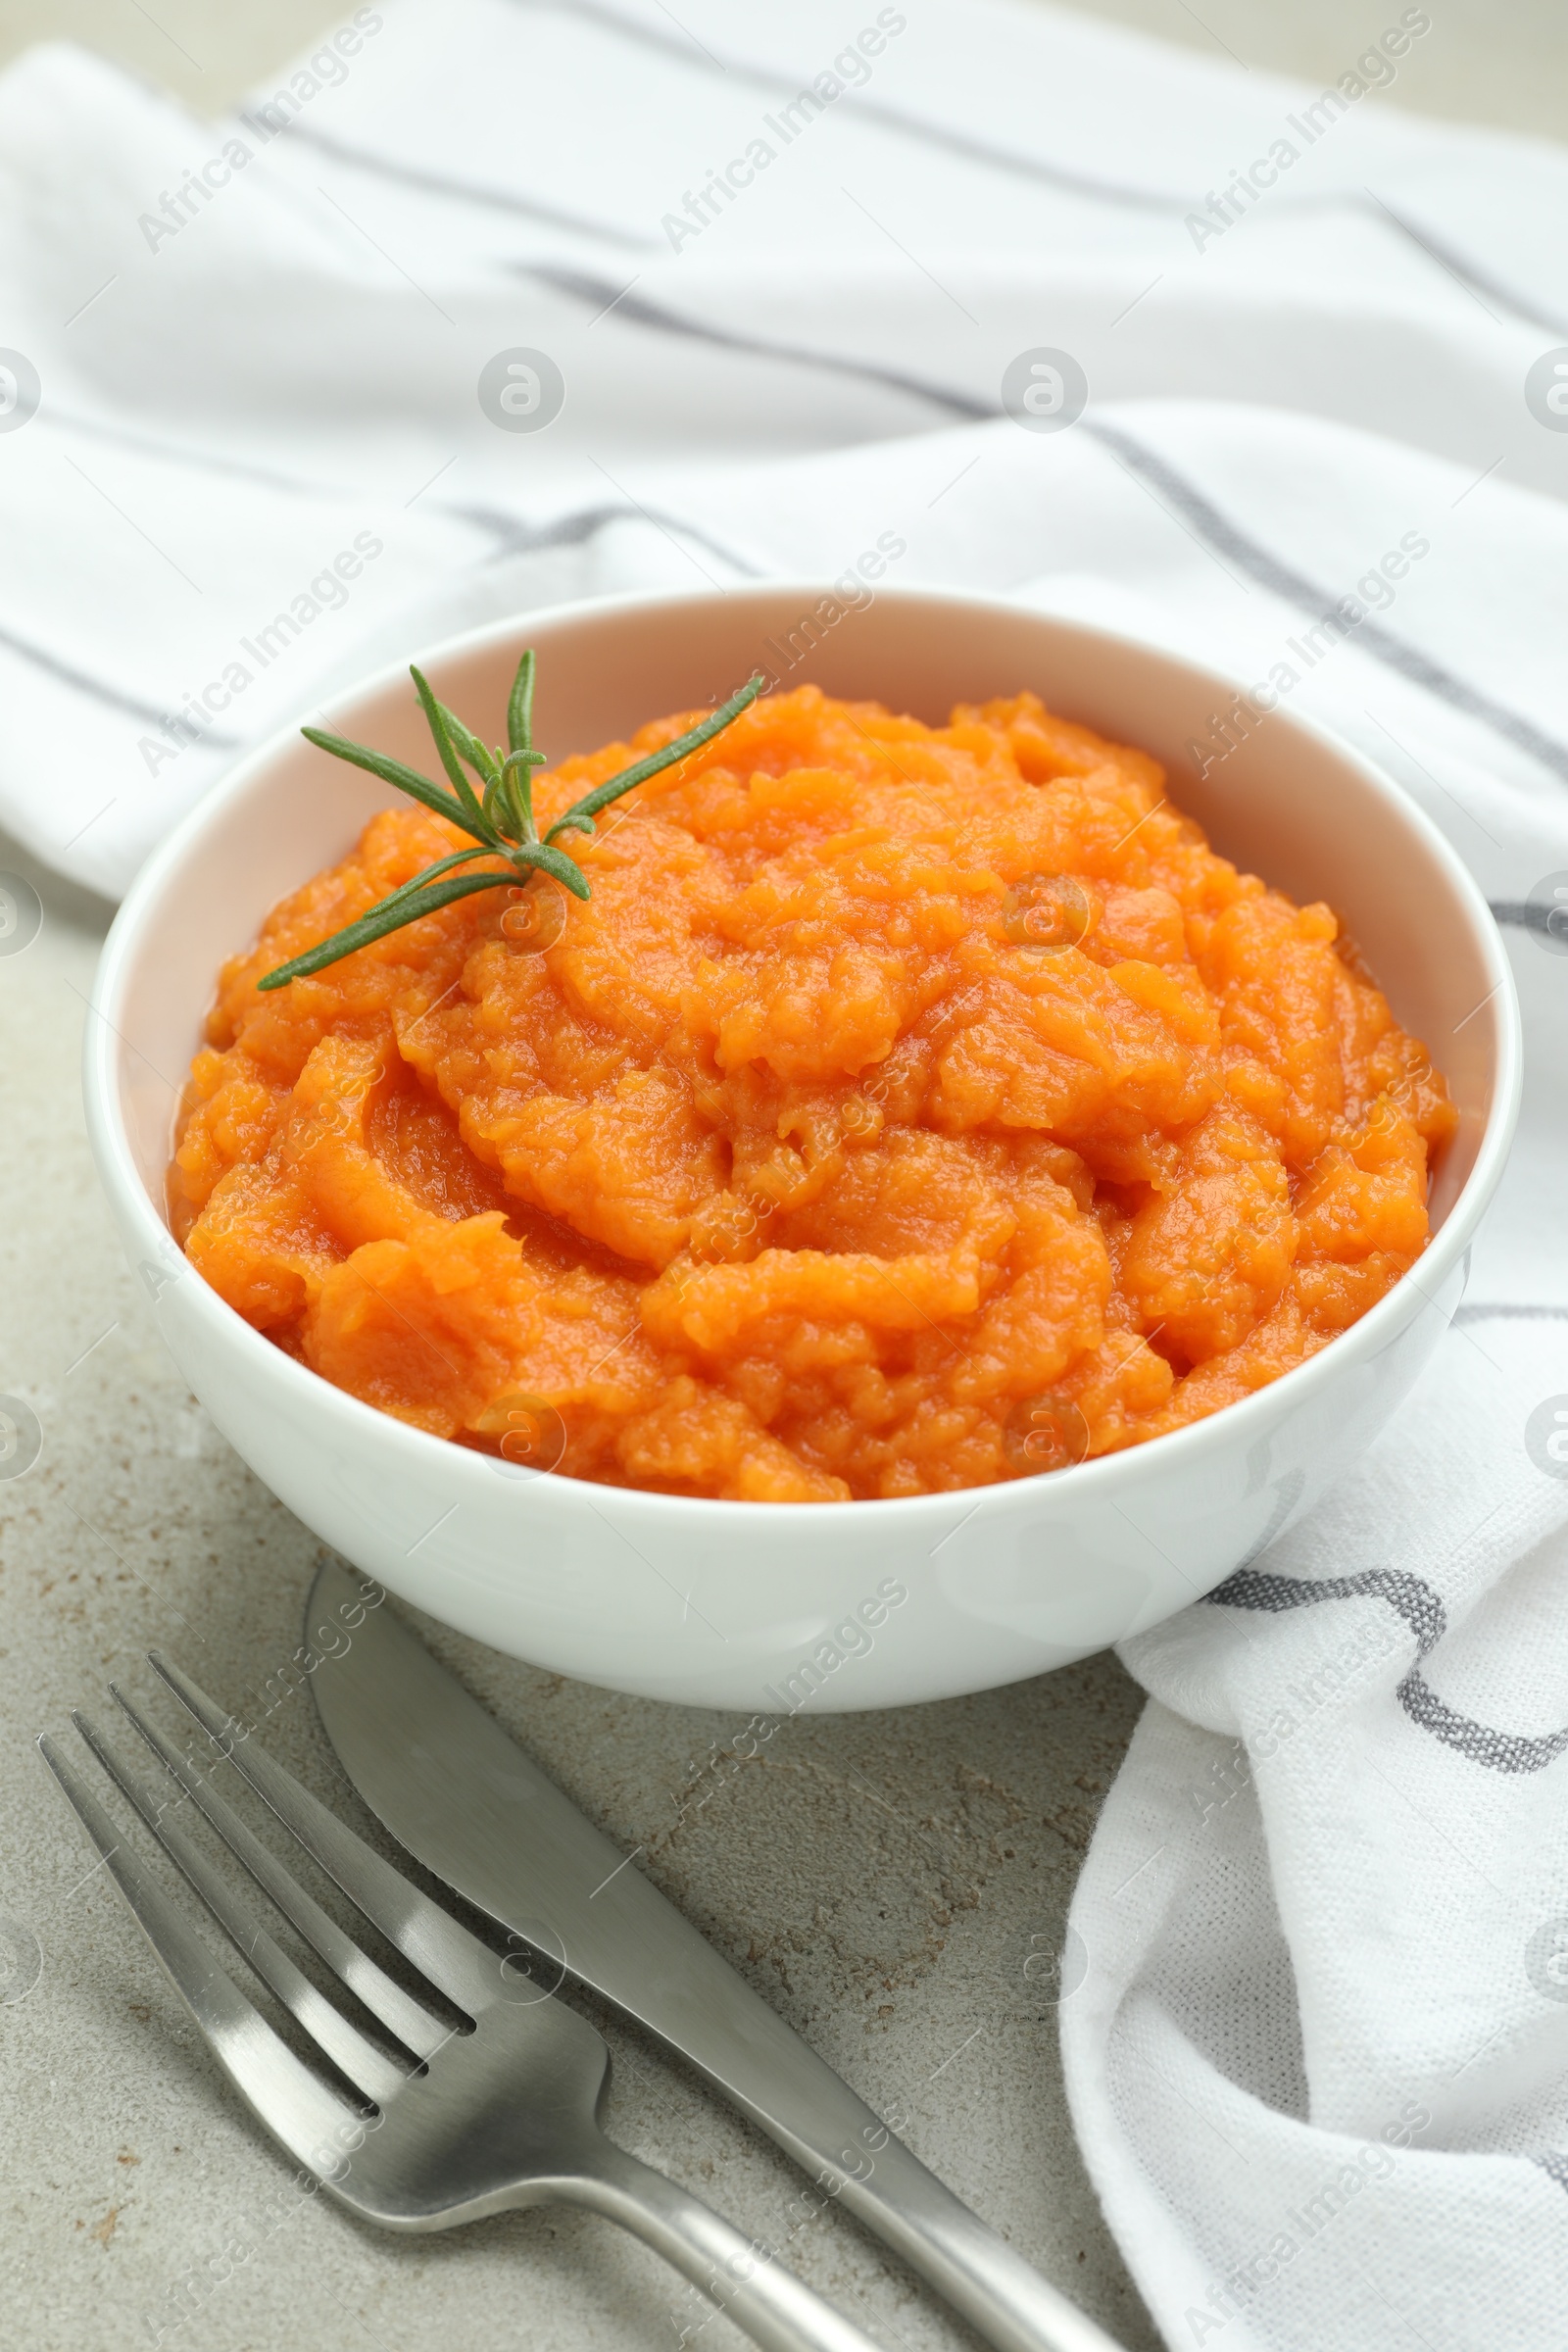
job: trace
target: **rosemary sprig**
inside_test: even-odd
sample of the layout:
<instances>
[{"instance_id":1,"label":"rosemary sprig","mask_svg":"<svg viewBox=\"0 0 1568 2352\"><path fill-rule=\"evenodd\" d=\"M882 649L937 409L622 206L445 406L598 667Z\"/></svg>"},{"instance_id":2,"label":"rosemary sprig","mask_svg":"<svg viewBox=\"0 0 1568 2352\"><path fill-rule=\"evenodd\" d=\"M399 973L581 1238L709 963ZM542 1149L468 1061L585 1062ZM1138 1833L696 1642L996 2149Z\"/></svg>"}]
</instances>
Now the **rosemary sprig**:
<instances>
[{"instance_id":1,"label":"rosemary sprig","mask_svg":"<svg viewBox=\"0 0 1568 2352\"><path fill-rule=\"evenodd\" d=\"M468 834L478 844L437 860L344 929L267 973L257 985L266 992L318 972L359 949L468 894L528 883L546 873L582 901L592 894L578 859L556 845L559 836L576 831L592 836L598 812L640 784L710 742L755 701L766 682L761 672L692 730L585 794L539 837L532 806L532 772L546 758L531 745L535 657L531 648L522 654L508 702L508 750L489 750L434 694L416 666L410 671L451 791L385 754L313 727L300 730L311 743L389 783ZM459 875L454 869L482 858L503 859L503 869Z\"/></svg>"}]
</instances>

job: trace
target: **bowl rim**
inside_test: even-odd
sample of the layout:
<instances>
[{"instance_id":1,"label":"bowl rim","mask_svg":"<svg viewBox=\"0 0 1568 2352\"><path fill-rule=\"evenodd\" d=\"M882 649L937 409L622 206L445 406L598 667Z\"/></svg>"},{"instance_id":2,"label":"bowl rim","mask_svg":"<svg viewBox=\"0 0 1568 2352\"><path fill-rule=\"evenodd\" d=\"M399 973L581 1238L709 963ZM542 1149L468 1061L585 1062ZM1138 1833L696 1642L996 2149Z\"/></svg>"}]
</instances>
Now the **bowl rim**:
<instances>
[{"instance_id":1,"label":"bowl rim","mask_svg":"<svg viewBox=\"0 0 1568 2352\"><path fill-rule=\"evenodd\" d=\"M1469 1175L1420 1258L1370 1309L1312 1355L1250 1394L1184 1427L1055 1473L912 1496L854 1498L807 1505L812 1516L850 1514L857 1521L934 1520L969 1496L972 1508L1021 1509L1044 1493L1091 1499L1112 1481L1132 1486L1199 1466L1205 1452L1257 1435L1286 1408L1331 1381L1352 1356L1375 1356L1415 1317L1464 1255L1501 1175L1517 1121L1523 1079L1522 1021L1511 965L1487 901L1446 835L1395 779L1355 745L1316 718L1278 707L1268 715L1351 766L1361 783L1420 835L1451 886L1494 985L1483 1004L1496 1006L1492 1099ZM132 1225L148 1257L176 1253L181 1273L189 1264L144 1188L134 1160L117 1078L115 1047L124 1040L117 1019L127 975L172 877L198 837L220 826L226 810L300 736L291 719L224 770L148 855L114 917L96 967L83 1037L82 1079L87 1131L99 1178L119 1216ZM492 1458L413 1426L339 1388L281 1350L198 1276L190 1294L213 1332L269 1378L344 1428L435 1465L460 1481L495 1473ZM466 628L408 657L426 672L537 629L679 606L713 608L775 595L813 600L837 594L830 580L792 576L750 581L728 590L643 590L568 600ZM1042 612L997 592L903 582L872 590L872 601L964 607L1041 622L1099 647L1170 663L1224 697L1236 691L1236 677L1128 631ZM580 1490L585 1506L604 1496L617 1512L664 1518L697 1509L710 1526L726 1513L753 1532L798 1518L802 1504L676 1495L538 1472L515 1479L519 1495L545 1481L562 1497ZM399 658L331 696L334 707L360 703L408 679L408 662Z\"/></svg>"}]
</instances>

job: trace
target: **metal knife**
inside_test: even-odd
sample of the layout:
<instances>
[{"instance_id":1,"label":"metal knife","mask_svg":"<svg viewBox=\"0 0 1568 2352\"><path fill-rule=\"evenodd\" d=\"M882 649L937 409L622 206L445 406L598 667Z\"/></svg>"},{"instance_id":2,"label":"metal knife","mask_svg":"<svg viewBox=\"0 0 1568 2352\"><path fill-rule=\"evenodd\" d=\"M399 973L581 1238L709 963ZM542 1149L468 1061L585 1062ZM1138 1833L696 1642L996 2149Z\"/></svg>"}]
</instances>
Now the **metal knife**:
<instances>
[{"instance_id":1,"label":"metal knife","mask_svg":"<svg viewBox=\"0 0 1568 2352\"><path fill-rule=\"evenodd\" d=\"M945 2297L1000 2352L1119 2352L1111 2338L1001 2239L947 2188L568 1799L388 1607L375 1604L379 1590L331 1562L318 1571L307 1608L307 1652L320 1720L351 1782L395 1838L437 1878L678 2051ZM327 1629L342 1630L342 1647L327 1648Z\"/></svg>"}]
</instances>

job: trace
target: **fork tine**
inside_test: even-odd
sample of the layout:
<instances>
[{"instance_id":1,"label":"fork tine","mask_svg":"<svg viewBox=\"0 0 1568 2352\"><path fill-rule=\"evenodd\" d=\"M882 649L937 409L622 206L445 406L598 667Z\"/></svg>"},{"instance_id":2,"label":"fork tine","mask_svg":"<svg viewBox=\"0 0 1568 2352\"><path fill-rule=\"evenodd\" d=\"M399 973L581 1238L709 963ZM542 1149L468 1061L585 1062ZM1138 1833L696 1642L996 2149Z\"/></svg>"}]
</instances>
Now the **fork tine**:
<instances>
[{"instance_id":1,"label":"fork tine","mask_svg":"<svg viewBox=\"0 0 1568 2352\"><path fill-rule=\"evenodd\" d=\"M449 2038L449 2028L426 2011L351 1939L216 1792L208 1781L144 1718L117 1684L110 1683L112 1695L154 1753L266 1892L354 1994L407 2049L426 2060Z\"/></svg>"},{"instance_id":2,"label":"fork tine","mask_svg":"<svg viewBox=\"0 0 1568 2352\"><path fill-rule=\"evenodd\" d=\"M255 1923L212 1865L97 1730L80 1711L73 1710L73 1724L245 1959L340 2071L370 2098L383 2103L407 2082L408 2076L364 2036L301 1972L265 1930Z\"/></svg>"},{"instance_id":3,"label":"fork tine","mask_svg":"<svg viewBox=\"0 0 1568 2352\"><path fill-rule=\"evenodd\" d=\"M364 2130L359 2117L299 2060L219 1965L179 1910L123 1843L112 1819L73 1772L46 1735L37 1740L41 1754L90 1837L124 1900L230 2080L264 2124L303 2166L328 2177L343 2170L344 2155Z\"/></svg>"},{"instance_id":4,"label":"fork tine","mask_svg":"<svg viewBox=\"0 0 1568 2352\"><path fill-rule=\"evenodd\" d=\"M247 1730L218 1706L161 1653L148 1652L149 1662L173 1693L232 1760L288 1830L360 1909L427 1979L472 2017L502 1997L501 1962L442 1909L428 1899L345 1826L258 1746Z\"/></svg>"}]
</instances>

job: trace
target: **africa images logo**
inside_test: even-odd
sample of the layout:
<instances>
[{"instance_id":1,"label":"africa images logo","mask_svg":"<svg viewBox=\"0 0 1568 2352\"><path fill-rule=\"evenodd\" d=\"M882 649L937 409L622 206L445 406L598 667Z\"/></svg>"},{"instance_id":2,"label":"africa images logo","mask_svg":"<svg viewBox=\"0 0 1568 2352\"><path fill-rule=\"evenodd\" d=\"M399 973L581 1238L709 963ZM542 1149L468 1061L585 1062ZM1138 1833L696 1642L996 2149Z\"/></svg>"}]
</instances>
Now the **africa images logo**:
<instances>
[{"instance_id":1,"label":"africa images logo","mask_svg":"<svg viewBox=\"0 0 1568 2352\"><path fill-rule=\"evenodd\" d=\"M674 252L699 235L839 98L871 79L873 62L907 25L907 18L896 8L886 7L834 59L775 114L763 113L759 130L742 151L710 175L699 189L682 191L682 212L666 211L660 223Z\"/></svg>"},{"instance_id":2,"label":"africa images logo","mask_svg":"<svg viewBox=\"0 0 1568 2352\"><path fill-rule=\"evenodd\" d=\"M1225 234L1354 104L1374 89L1385 88L1396 78L1396 62L1432 27L1432 19L1422 8L1405 9L1397 26L1392 26L1309 105L1285 117L1286 129L1222 190L1208 193L1205 212L1189 212L1184 222L1196 248L1200 254L1208 243Z\"/></svg>"}]
</instances>

